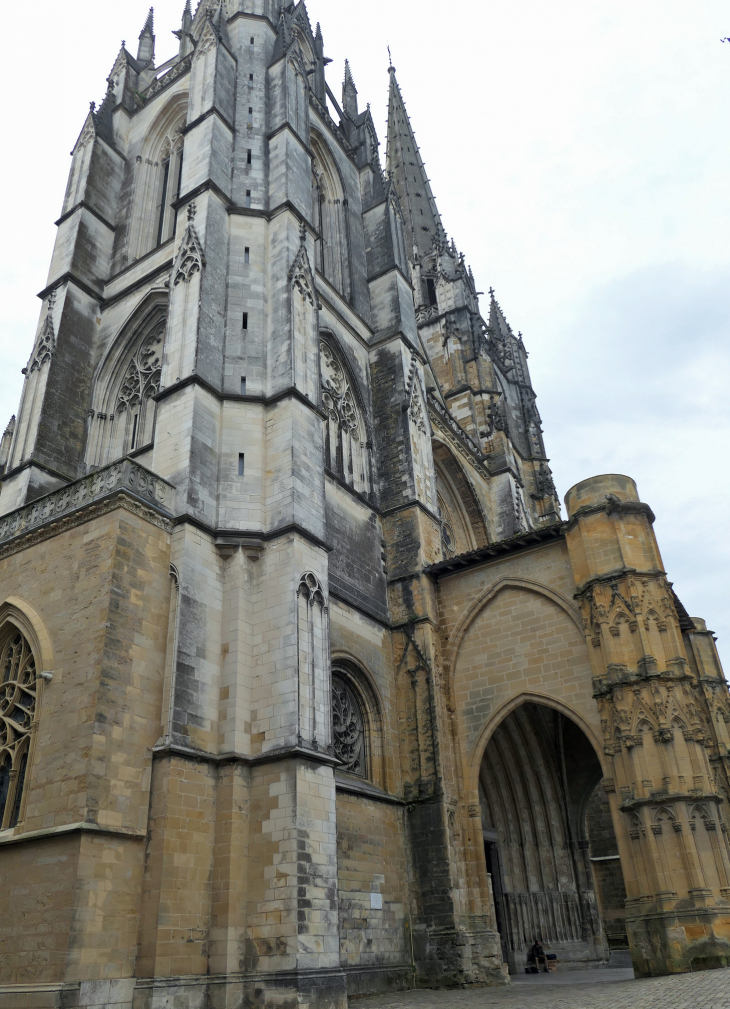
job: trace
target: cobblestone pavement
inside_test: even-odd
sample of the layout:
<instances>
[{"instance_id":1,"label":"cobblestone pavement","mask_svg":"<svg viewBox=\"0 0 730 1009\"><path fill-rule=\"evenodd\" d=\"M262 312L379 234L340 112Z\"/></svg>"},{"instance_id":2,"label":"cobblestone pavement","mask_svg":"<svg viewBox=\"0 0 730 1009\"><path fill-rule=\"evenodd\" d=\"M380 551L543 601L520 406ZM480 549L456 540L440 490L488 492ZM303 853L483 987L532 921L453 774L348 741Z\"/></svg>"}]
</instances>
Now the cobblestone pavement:
<instances>
[{"instance_id":1,"label":"cobblestone pavement","mask_svg":"<svg viewBox=\"0 0 730 1009\"><path fill-rule=\"evenodd\" d=\"M633 971L620 969L605 969L550 975L541 974L516 979L510 986L448 991L438 990L421 990L363 999L352 1004L367 1009L486 1009L503 1006L507 1009L605 1009L730 1009L730 968L665 977L633 980Z\"/></svg>"}]
</instances>

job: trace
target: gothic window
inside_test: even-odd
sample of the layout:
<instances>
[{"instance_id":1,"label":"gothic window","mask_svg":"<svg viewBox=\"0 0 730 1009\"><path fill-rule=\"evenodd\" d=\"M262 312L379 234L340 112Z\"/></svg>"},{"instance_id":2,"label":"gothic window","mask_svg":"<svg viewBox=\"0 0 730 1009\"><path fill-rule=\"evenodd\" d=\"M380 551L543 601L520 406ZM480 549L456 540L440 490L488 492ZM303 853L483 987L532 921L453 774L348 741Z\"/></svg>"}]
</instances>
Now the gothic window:
<instances>
[{"instance_id":1,"label":"gothic window","mask_svg":"<svg viewBox=\"0 0 730 1009\"><path fill-rule=\"evenodd\" d=\"M36 709L37 689L36 663L30 645L20 630L11 625L0 642L0 829L14 827L20 819L29 751Z\"/></svg>"},{"instance_id":2,"label":"gothic window","mask_svg":"<svg viewBox=\"0 0 730 1009\"><path fill-rule=\"evenodd\" d=\"M181 193L184 137L182 133L187 112L187 96L183 94L175 97L159 116L143 143L139 153L133 162L134 182L134 200L129 232L128 261L134 261L174 237L177 220L176 203Z\"/></svg>"},{"instance_id":3,"label":"gothic window","mask_svg":"<svg viewBox=\"0 0 730 1009\"><path fill-rule=\"evenodd\" d=\"M167 138L162 151L157 182L158 188L158 196L156 210L157 227L156 244L158 246L169 240L174 235L177 213L174 207L180 196L183 160L183 142L181 136L176 140L171 140Z\"/></svg>"},{"instance_id":4,"label":"gothic window","mask_svg":"<svg viewBox=\"0 0 730 1009\"><path fill-rule=\"evenodd\" d=\"M444 559L473 551L488 542L484 517L475 495L463 470L447 447L441 441L433 441L433 449L438 507L441 519L442 552Z\"/></svg>"},{"instance_id":5,"label":"gothic window","mask_svg":"<svg viewBox=\"0 0 730 1009\"><path fill-rule=\"evenodd\" d=\"M320 343L320 368L323 409L327 416L325 423L325 465L355 490L368 496L372 490L371 448L363 413L356 392L347 372L330 344L322 339Z\"/></svg>"},{"instance_id":6,"label":"gothic window","mask_svg":"<svg viewBox=\"0 0 730 1009\"><path fill-rule=\"evenodd\" d=\"M123 382L118 394L115 407L115 415L120 436L120 454L124 455L148 443L152 435L152 420L154 416L154 404L150 402L159 390L165 322L161 321L140 346L127 367Z\"/></svg>"},{"instance_id":7,"label":"gothic window","mask_svg":"<svg viewBox=\"0 0 730 1009\"><path fill-rule=\"evenodd\" d=\"M346 680L333 673L332 682L332 699L333 743L335 755L342 764L340 770L363 777L368 777L365 724L361 704L355 692Z\"/></svg>"},{"instance_id":8,"label":"gothic window","mask_svg":"<svg viewBox=\"0 0 730 1009\"><path fill-rule=\"evenodd\" d=\"M320 236L317 246L317 267L332 285L349 300L351 295L349 237L347 217L347 204L341 179L334 163L322 142L318 142L312 133L312 147L314 154L312 169L312 194L314 222Z\"/></svg>"},{"instance_id":9,"label":"gothic window","mask_svg":"<svg viewBox=\"0 0 730 1009\"><path fill-rule=\"evenodd\" d=\"M155 397L160 387L163 347L167 321L160 306L152 310L131 341L120 338L115 342L96 379L90 420L86 459L88 468L98 468L152 444L156 405Z\"/></svg>"}]
</instances>

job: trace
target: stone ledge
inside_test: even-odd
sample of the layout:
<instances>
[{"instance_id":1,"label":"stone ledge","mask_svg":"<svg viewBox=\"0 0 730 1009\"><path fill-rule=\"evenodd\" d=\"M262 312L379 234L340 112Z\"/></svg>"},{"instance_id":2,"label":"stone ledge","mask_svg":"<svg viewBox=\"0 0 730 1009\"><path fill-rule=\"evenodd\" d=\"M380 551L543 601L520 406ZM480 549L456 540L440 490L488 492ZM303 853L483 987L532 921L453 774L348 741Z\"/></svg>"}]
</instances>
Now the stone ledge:
<instances>
[{"instance_id":1,"label":"stone ledge","mask_svg":"<svg viewBox=\"0 0 730 1009\"><path fill-rule=\"evenodd\" d=\"M125 458L52 492L0 517L0 545L8 544L26 534L68 517L85 508L122 492L170 516L170 505L176 489L172 485L129 458Z\"/></svg>"},{"instance_id":2,"label":"stone ledge","mask_svg":"<svg viewBox=\"0 0 730 1009\"><path fill-rule=\"evenodd\" d=\"M123 828L111 827L83 821L70 824L64 824L54 827L19 833L1 832L0 837L0 846L7 846L32 841L69 835L77 833L87 833L97 835L106 835L117 836L135 840L145 840L146 832Z\"/></svg>"}]
</instances>

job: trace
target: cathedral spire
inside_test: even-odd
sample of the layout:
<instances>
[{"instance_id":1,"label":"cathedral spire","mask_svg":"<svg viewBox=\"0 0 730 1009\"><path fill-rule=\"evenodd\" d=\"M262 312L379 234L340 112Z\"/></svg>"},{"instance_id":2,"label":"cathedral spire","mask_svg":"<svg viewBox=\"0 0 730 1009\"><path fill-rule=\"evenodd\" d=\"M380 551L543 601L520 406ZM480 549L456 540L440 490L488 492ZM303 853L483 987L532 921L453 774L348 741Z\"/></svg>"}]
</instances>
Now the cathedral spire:
<instances>
[{"instance_id":1,"label":"cathedral spire","mask_svg":"<svg viewBox=\"0 0 730 1009\"><path fill-rule=\"evenodd\" d=\"M153 9L151 6L147 18L139 37L139 42L137 56L137 61L144 66L154 61L155 35L154 34Z\"/></svg>"},{"instance_id":2,"label":"cathedral spire","mask_svg":"<svg viewBox=\"0 0 730 1009\"><path fill-rule=\"evenodd\" d=\"M508 336L513 336L512 330L508 323L499 303L496 299L494 289L489 288L490 302L489 327L495 337L499 339L503 340Z\"/></svg>"},{"instance_id":3,"label":"cathedral spire","mask_svg":"<svg viewBox=\"0 0 730 1009\"><path fill-rule=\"evenodd\" d=\"M347 115L353 120L357 119L358 113L358 93L352 75L348 59L345 62L345 74L342 92L343 108Z\"/></svg>"},{"instance_id":4,"label":"cathedral spire","mask_svg":"<svg viewBox=\"0 0 730 1009\"><path fill-rule=\"evenodd\" d=\"M192 48L191 34L193 18L190 0L186 0L182 16L180 29L172 33L179 39L180 44L179 53L181 58L188 54Z\"/></svg>"},{"instance_id":5,"label":"cathedral spire","mask_svg":"<svg viewBox=\"0 0 730 1009\"><path fill-rule=\"evenodd\" d=\"M395 68L391 65L389 69L390 85L386 163L387 171L394 182L404 216L408 249L416 248L420 256L426 256L432 251L434 238L441 240L445 234L423 162L415 138L397 80Z\"/></svg>"}]
</instances>

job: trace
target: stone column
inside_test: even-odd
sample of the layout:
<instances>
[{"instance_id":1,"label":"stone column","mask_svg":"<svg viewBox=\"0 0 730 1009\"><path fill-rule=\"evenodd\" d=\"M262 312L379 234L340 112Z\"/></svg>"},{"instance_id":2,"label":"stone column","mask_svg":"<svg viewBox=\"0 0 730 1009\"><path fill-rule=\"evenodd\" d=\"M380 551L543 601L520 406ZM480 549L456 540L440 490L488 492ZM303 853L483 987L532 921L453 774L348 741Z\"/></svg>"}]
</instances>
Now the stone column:
<instances>
[{"instance_id":1,"label":"stone column","mask_svg":"<svg viewBox=\"0 0 730 1009\"><path fill-rule=\"evenodd\" d=\"M635 971L641 976L674 973L730 964L730 861L719 787L724 770L715 723L718 719L707 698L722 696L721 710L727 712L727 686L715 664L709 686L683 631L694 625L684 613L667 580L652 526L654 515L640 500L632 479L609 474L584 481L570 490L565 498L569 516L567 541L593 672L594 694L600 713L606 762L612 769L603 784L609 795L627 890L627 928Z\"/></svg>"}]
</instances>

